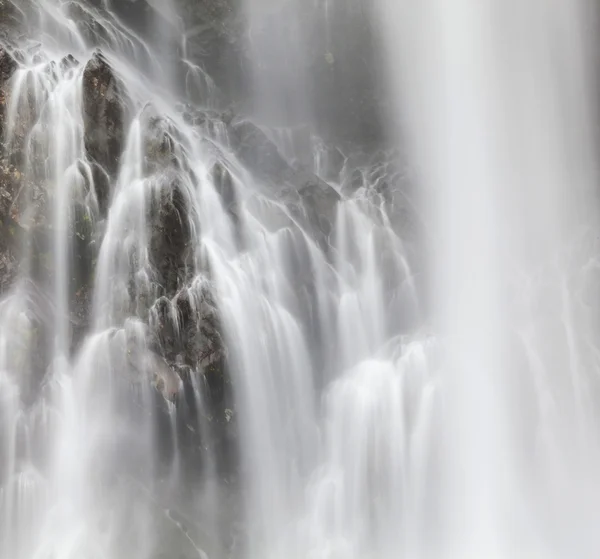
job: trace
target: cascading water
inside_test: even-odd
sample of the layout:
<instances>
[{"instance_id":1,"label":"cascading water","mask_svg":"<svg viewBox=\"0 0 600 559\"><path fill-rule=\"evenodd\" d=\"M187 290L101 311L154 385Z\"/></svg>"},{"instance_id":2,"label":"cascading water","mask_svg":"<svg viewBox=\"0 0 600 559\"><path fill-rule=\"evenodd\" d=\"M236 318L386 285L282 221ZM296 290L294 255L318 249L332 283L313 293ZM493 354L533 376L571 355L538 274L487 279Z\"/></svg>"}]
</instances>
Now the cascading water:
<instances>
[{"instance_id":1,"label":"cascading water","mask_svg":"<svg viewBox=\"0 0 600 559\"><path fill-rule=\"evenodd\" d=\"M443 517L442 551L452 557L567 557L594 557L599 550L590 520L598 515L598 418L594 403L597 390L597 328L591 294L595 289L597 206L596 120L594 48L594 7L588 2L452 2L397 3L381 1L379 5L386 37L389 74L398 99L397 114L419 170L421 206L431 226L434 320L444 345L444 485L439 504Z\"/></svg>"},{"instance_id":2,"label":"cascading water","mask_svg":"<svg viewBox=\"0 0 600 559\"><path fill-rule=\"evenodd\" d=\"M0 301L0 558L5 559L157 559L165 557L313 558L597 557L593 522L598 510L597 346L595 144L592 62L584 1L539 3L496 0L339 2L246 0L238 14L228 2L49 0L4 0L0 76L3 139L0 172L0 267L6 254L19 262ZM339 106L369 112L354 85L366 76L362 59L377 44L384 46L385 74L394 103L382 105L397 124L404 151L377 146L359 117L344 113L344 126L320 117L333 91L340 92ZM232 105L203 59L231 25L248 54L243 73L247 97ZM196 12L224 18L217 27L187 20ZM347 136L358 127L370 138L361 143Z\"/></svg>"}]
</instances>

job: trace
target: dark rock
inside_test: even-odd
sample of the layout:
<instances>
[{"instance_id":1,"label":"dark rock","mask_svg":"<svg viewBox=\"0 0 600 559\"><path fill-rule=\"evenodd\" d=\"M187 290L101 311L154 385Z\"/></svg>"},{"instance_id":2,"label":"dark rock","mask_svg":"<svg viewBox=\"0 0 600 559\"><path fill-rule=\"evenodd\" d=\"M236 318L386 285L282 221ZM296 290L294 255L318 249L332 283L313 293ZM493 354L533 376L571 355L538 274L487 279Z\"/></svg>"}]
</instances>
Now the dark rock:
<instances>
[{"instance_id":1,"label":"dark rock","mask_svg":"<svg viewBox=\"0 0 600 559\"><path fill-rule=\"evenodd\" d=\"M151 340L150 345L155 351L164 355L169 362L182 364L194 370L203 370L225 359L226 353L221 334L221 326L217 309L208 288L195 286L183 289L173 300L163 297L157 299L150 312Z\"/></svg>"},{"instance_id":2,"label":"dark rock","mask_svg":"<svg viewBox=\"0 0 600 559\"><path fill-rule=\"evenodd\" d=\"M171 299L183 286L189 277L190 267L191 228L188 218L188 202L176 176L168 173L157 178L158 183L150 206L150 233L149 252L150 260L156 275L155 281L160 287L162 293Z\"/></svg>"},{"instance_id":3,"label":"dark rock","mask_svg":"<svg viewBox=\"0 0 600 559\"><path fill-rule=\"evenodd\" d=\"M9 93L8 88L8 83L10 79L14 74L18 67L18 63L6 49L0 47L0 139L4 138L5 132L4 124L5 124ZM3 141L1 150L4 151L4 143Z\"/></svg>"},{"instance_id":4,"label":"dark rock","mask_svg":"<svg viewBox=\"0 0 600 559\"><path fill-rule=\"evenodd\" d=\"M4 162L0 164L0 293L4 292L11 287L17 275L19 267L18 258L20 254L21 243L23 236L23 231L19 222L19 210L16 200L22 184L23 176L18 170Z\"/></svg>"},{"instance_id":5,"label":"dark rock","mask_svg":"<svg viewBox=\"0 0 600 559\"><path fill-rule=\"evenodd\" d=\"M0 162L0 220L10 219L13 228L34 228L45 225L47 217L47 194L42 186L33 182L8 161L4 160Z\"/></svg>"},{"instance_id":6,"label":"dark rock","mask_svg":"<svg viewBox=\"0 0 600 559\"><path fill-rule=\"evenodd\" d=\"M203 374L204 380L200 381L208 390L209 399L206 403L214 414L219 415L220 411L229 401L229 380L226 371L227 352L221 335L222 327L217 309L208 285L196 285L184 289L172 300L162 297L157 300L150 311L150 333L149 347L157 354L163 355L165 360L172 367L179 370L187 370L189 374L183 377L184 382L191 381L190 374Z\"/></svg>"},{"instance_id":7,"label":"dark rock","mask_svg":"<svg viewBox=\"0 0 600 559\"><path fill-rule=\"evenodd\" d=\"M189 365L195 368L205 369L216 364L221 364L227 355L221 333L222 329L216 305L209 290L206 288L196 293L193 302L190 293L177 298L177 307L181 322L181 337L186 359Z\"/></svg>"},{"instance_id":8,"label":"dark rock","mask_svg":"<svg viewBox=\"0 0 600 559\"><path fill-rule=\"evenodd\" d=\"M138 372L143 371L143 377L152 379L157 392L161 397L157 403L159 408L158 420L161 425L163 454L168 457L173 449L166 442L170 439L172 424L163 401L170 400L177 408L177 427L179 448L188 459L193 459L196 466L194 475L198 475L198 466L202 467L203 453L210 452L213 459L217 460L221 472L228 472L236 462L232 457L235 450L235 423L232 419L234 407L230 382L227 370L227 354L221 334L221 326L218 313L213 300L210 287L206 284L185 288L172 300L162 296L157 300L150 311L148 342L130 350L128 358Z\"/></svg>"},{"instance_id":9,"label":"dark rock","mask_svg":"<svg viewBox=\"0 0 600 559\"><path fill-rule=\"evenodd\" d=\"M125 139L125 122L128 102L123 85L101 52L97 51L86 65L83 76L83 97L85 128L85 146L90 158L98 163L112 176L116 176Z\"/></svg>"},{"instance_id":10,"label":"dark rock","mask_svg":"<svg viewBox=\"0 0 600 559\"><path fill-rule=\"evenodd\" d=\"M6 83L12 76L18 67L18 64L11 54L4 48L0 47L0 88L4 88Z\"/></svg>"},{"instance_id":11,"label":"dark rock","mask_svg":"<svg viewBox=\"0 0 600 559\"><path fill-rule=\"evenodd\" d=\"M15 206L16 200L22 185L23 176L21 172L13 166L3 161L0 165L0 217L6 217L10 216L15 217L18 210Z\"/></svg>"}]
</instances>

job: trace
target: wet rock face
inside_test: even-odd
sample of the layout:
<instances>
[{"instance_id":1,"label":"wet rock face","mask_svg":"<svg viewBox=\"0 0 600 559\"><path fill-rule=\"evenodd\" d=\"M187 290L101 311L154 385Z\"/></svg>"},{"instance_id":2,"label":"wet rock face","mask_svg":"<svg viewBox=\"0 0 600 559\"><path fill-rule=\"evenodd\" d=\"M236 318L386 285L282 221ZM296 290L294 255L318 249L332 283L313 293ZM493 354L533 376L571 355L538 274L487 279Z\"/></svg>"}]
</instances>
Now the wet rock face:
<instances>
[{"instance_id":1,"label":"wet rock face","mask_svg":"<svg viewBox=\"0 0 600 559\"><path fill-rule=\"evenodd\" d=\"M240 4L237 0L176 0L186 30L188 55L193 62L203 68L214 81L220 92L220 99L225 105L245 95L243 81L246 47L241 39L244 35L243 27L238 9Z\"/></svg>"},{"instance_id":2,"label":"wet rock face","mask_svg":"<svg viewBox=\"0 0 600 559\"><path fill-rule=\"evenodd\" d=\"M19 212L18 195L24 181L21 173L6 161L2 161L0 165L0 295L8 290L16 278L19 268L19 260L23 230L19 222L20 216Z\"/></svg>"},{"instance_id":3,"label":"wet rock face","mask_svg":"<svg viewBox=\"0 0 600 559\"><path fill-rule=\"evenodd\" d=\"M150 6L146 0L111 0L108 4L112 10L116 13L118 17L136 32L143 33L149 26L148 22L152 16L152 11ZM91 3L97 7L101 7L102 0L90 0Z\"/></svg>"},{"instance_id":4,"label":"wet rock face","mask_svg":"<svg viewBox=\"0 0 600 559\"><path fill-rule=\"evenodd\" d=\"M4 88L5 84L12 76L18 67L17 63L12 56L6 49L0 47L0 87Z\"/></svg>"},{"instance_id":5,"label":"wet rock face","mask_svg":"<svg viewBox=\"0 0 600 559\"><path fill-rule=\"evenodd\" d=\"M314 175L303 177L299 175L298 179L299 186L298 191L301 197L307 217L312 227L321 234L322 237L327 238L330 234L335 221L337 204L340 200L340 196L331 186Z\"/></svg>"},{"instance_id":6,"label":"wet rock face","mask_svg":"<svg viewBox=\"0 0 600 559\"><path fill-rule=\"evenodd\" d=\"M377 73L377 37L370 21L370 11L355 2L329 2L330 17L324 18L322 2L305 2L296 14L300 21L299 27L306 31L305 44L306 67L301 70L309 75L306 94L320 135L335 143L374 147L384 142L383 97L380 77ZM252 63L248 55L248 30L240 0L177 0L188 38L188 57L205 69L215 82L226 100L246 104L252 88ZM270 41L274 33L272 25L266 24L264 30ZM284 1L271 3L274 10L286 4Z\"/></svg>"},{"instance_id":7,"label":"wet rock face","mask_svg":"<svg viewBox=\"0 0 600 559\"><path fill-rule=\"evenodd\" d=\"M0 295L6 292L12 285L17 275L19 267L18 258L18 246L15 241L16 227L9 219L5 219L0 218Z\"/></svg>"},{"instance_id":8,"label":"wet rock face","mask_svg":"<svg viewBox=\"0 0 600 559\"><path fill-rule=\"evenodd\" d=\"M86 65L83 75L83 102L85 126L85 146L89 157L103 167L109 175L115 177L118 171L120 158L124 147L126 118L128 102L123 85L117 77L103 54L97 51Z\"/></svg>"},{"instance_id":9,"label":"wet rock face","mask_svg":"<svg viewBox=\"0 0 600 559\"><path fill-rule=\"evenodd\" d=\"M44 219L43 212L42 190L25 178L19 169L5 159L0 161L0 294L4 293L13 285L20 268L19 261L22 255L24 238L28 239L26 250L30 252L32 259L32 266L31 273L38 276L42 275L51 276L45 265L44 258L48 253L47 243L43 242L45 229L39 222ZM30 200L30 208L34 208L35 219L25 219L28 195L24 193L29 192ZM25 226L29 226L29 235L25 234Z\"/></svg>"},{"instance_id":10,"label":"wet rock face","mask_svg":"<svg viewBox=\"0 0 600 559\"><path fill-rule=\"evenodd\" d=\"M8 219L17 222L19 218L18 195L23 183L23 175L17 168L4 160L0 165L0 219Z\"/></svg>"},{"instance_id":11,"label":"wet rock face","mask_svg":"<svg viewBox=\"0 0 600 559\"><path fill-rule=\"evenodd\" d=\"M4 128L8 99L7 85L10 79L18 68L18 64L7 50L1 47L0 48L0 138L4 138L5 131ZM2 151L4 151L4 147L2 143Z\"/></svg>"},{"instance_id":12,"label":"wet rock face","mask_svg":"<svg viewBox=\"0 0 600 559\"><path fill-rule=\"evenodd\" d=\"M208 287L196 286L183 291L172 300L162 297L157 300L150 311L148 346L140 355L146 371L145 376L152 379L158 397L159 437L163 443L169 440L172 428L164 402L171 401L178 410L177 418L178 442L180 450L186 458L186 463L194 469L189 474L191 479L195 479L203 463L207 445L212 447L212 455L219 465L219 470L223 475L235 468L236 427L232 417L235 409L227 363L227 351L220 333L222 329L218 312ZM202 400L201 404L194 395L199 389ZM204 428L197 430L200 422L207 423ZM166 456L173 449L166 448Z\"/></svg>"},{"instance_id":13,"label":"wet rock face","mask_svg":"<svg viewBox=\"0 0 600 559\"><path fill-rule=\"evenodd\" d=\"M167 171L158 178L159 186L150 204L149 215L150 222L149 257L154 273L154 280L159 288L160 297L153 304L149 313L149 347L155 353L162 356L165 362L181 379L190 390L191 376L202 374L210 393L208 404L217 416L226 397L227 355L218 310L209 285L195 277L197 271L194 266L191 224L187 217L189 213L188 203L176 177ZM164 392L162 384L160 390Z\"/></svg>"},{"instance_id":14,"label":"wet rock face","mask_svg":"<svg viewBox=\"0 0 600 559\"><path fill-rule=\"evenodd\" d=\"M173 137L174 131L170 128L170 123L159 117L153 117L149 121L144 133L145 169L145 174L151 174L160 173L167 169L173 169L178 167L178 161L175 151L175 141Z\"/></svg>"},{"instance_id":15,"label":"wet rock face","mask_svg":"<svg viewBox=\"0 0 600 559\"><path fill-rule=\"evenodd\" d=\"M0 293L6 292L12 284L18 272L18 241L20 237L20 228L14 217L14 201L19 191L21 182L21 173L6 161L2 161L0 165ZM8 83L19 65L7 51L0 46L0 139L4 137L4 125L6 117L6 107L8 100ZM2 156L4 154L4 143L2 140L1 147Z\"/></svg>"},{"instance_id":16,"label":"wet rock face","mask_svg":"<svg viewBox=\"0 0 600 559\"><path fill-rule=\"evenodd\" d=\"M243 164L257 176L262 178L272 186L275 196L286 203L297 220L306 226L307 231L311 234L323 249L327 249L329 236L335 222L337 204L341 198L337 191L329 184L312 173L291 166L283 157L276 146L263 131L250 121L244 121L240 123L233 123L230 128L233 149Z\"/></svg>"},{"instance_id":17,"label":"wet rock face","mask_svg":"<svg viewBox=\"0 0 600 559\"><path fill-rule=\"evenodd\" d=\"M0 39L4 41L8 41L15 38L22 31L23 19L23 15L27 12L30 7L30 0L0 0Z\"/></svg>"},{"instance_id":18,"label":"wet rock face","mask_svg":"<svg viewBox=\"0 0 600 559\"><path fill-rule=\"evenodd\" d=\"M190 225L187 218L188 212L187 201L176 179L170 180L167 176L152 200L150 212L150 260L156 275L155 279L163 295L173 297L190 278L191 268L190 264L191 234Z\"/></svg>"}]
</instances>

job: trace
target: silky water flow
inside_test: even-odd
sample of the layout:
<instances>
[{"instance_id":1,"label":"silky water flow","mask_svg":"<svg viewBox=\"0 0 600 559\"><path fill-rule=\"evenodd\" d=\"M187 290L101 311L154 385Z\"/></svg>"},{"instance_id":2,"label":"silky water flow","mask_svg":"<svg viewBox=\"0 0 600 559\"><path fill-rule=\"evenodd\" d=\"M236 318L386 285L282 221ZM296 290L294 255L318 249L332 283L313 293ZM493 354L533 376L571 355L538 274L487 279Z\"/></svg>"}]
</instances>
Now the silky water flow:
<instances>
[{"instance_id":1,"label":"silky water flow","mask_svg":"<svg viewBox=\"0 0 600 559\"><path fill-rule=\"evenodd\" d=\"M598 379L596 302L597 254L596 69L594 59L596 14L591 2L445 2L420 3L378 2L379 15L385 37L388 82L395 93L396 121L418 170L420 206L430 227L431 319L442 347L440 394L443 401L440 458L444 470L436 507L442 519L433 555L456 557L594 557L599 549L592 522L598 513L598 420L595 402ZM419 539L430 547L423 534Z\"/></svg>"},{"instance_id":2,"label":"silky water flow","mask_svg":"<svg viewBox=\"0 0 600 559\"><path fill-rule=\"evenodd\" d=\"M150 34L127 25L116 1L10 0L24 31L6 48L18 65L7 85L4 101L4 170L19 181L4 233L18 238L19 272L0 302L0 556L4 559L144 559L205 557L351 559L464 559L474 557L596 558L599 548L594 533L600 498L597 410L598 332L594 62L591 50L594 15L584 1L476 0L276 2L245 0L241 12L248 26L250 118L220 114L217 86L189 52L197 29L187 33L177 2L151 2ZM335 17L365 16L378 38L380 73L388 87L389 135L403 148L379 152L377 159L356 157L318 137L311 88L310 46L316 26L325 32L325 63L335 66L332 43L340 37ZM215 407L211 376L225 369L231 398L223 409ZM250 137L276 147L275 153L239 149L239 137L250 130ZM122 129L122 140L100 146L102 131ZM220 440L234 429L233 451L223 453Z\"/></svg>"}]
</instances>

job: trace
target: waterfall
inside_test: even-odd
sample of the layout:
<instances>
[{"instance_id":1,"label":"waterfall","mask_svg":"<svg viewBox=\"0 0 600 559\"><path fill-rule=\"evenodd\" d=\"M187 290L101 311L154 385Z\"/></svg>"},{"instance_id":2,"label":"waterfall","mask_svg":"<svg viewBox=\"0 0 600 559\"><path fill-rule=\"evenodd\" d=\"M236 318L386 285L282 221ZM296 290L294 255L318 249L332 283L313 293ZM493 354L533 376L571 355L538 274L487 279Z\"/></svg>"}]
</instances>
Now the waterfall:
<instances>
[{"instance_id":1,"label":"waterfall","mask_svg":"<svg viewBox=\"0 0 600 559\"><path fill-rule=\"evenodd\" d=\"M579 557L593 557L597 549L589 521L597 507L598 426L593 394L597 391L594 306L588 298L595 274L597 215L597 166L595 154L595 69L591 55L594 13L586 2L467 2L379 3L386 39L390 84L396 91L396 115L417 165L421 205L431 226L433 320L444 344L445 394L445 486L439 503L446 518L442 545L452 557L509 556L564 557L576 549Z\"/></svg>"},{"instance_id":2,"label":"waterfall","mask_svg":"<svg viewBox=\"0 0 600 559\"><path fill-rule=\"evenodd\" d=\"M584 0L454 0L345 0L197 0L0 0L0 551L5 559L159 559L163 558L430 559L477 557L595 558L599 549L594 534L599 499L598 350L596 142L594 11Z\"/></svg>"}]
</instances>

